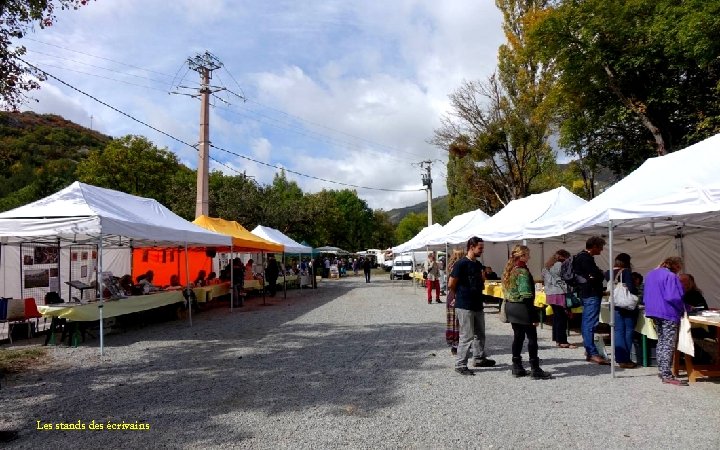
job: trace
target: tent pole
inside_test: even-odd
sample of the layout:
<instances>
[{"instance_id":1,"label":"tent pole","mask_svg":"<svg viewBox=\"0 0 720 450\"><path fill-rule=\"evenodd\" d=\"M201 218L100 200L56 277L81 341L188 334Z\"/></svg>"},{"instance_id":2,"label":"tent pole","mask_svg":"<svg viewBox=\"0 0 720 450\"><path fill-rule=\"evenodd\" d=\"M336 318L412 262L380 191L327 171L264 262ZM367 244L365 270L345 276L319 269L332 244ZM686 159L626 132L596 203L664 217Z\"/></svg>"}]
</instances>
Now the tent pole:
<instances>
[{"instance_id":1,"label":"tent pole","mask_svg":"<svg viewBox=\"0 0 720 450\"><path fill-rule=\"evenodd\" d=\"M190 293L192 291L190 287L189 259L188 249L188 245L186 241L185 246L186 268L186 284L188 291L188 304L189 318L190 326L192 326L192 301Z\"/></svg>"},{"instance_id":2,"label":"tent pole","mask_svg":"<svg viewBox=\"0 0 720 450\"><path fill-rule=\"evenodd\" d=\"M284 295L284 299L288 298L286 294L287 292L286 270L286 255L284 251L283 252L283 259L282 257L283 262L282 269L283 267Z\"/></svg>"},{"instance_id":3,"label":"tent pole","mask_svg":"<svg viewBox=\"0 0 720 450\"><path fill-rule=\"evenodd\" d=\"M263 305L266 306L266 302L265 281L265 273L263 273L261 278L261 282L262 286L261 286L263 294ZM264 270L265 268L265 263L266 265L265 257L265 253L264 250L261 254L262 266Z\"/></svg>"},{"instance_id":4,"label":"tent pole","mask_svg":"<svg viewBox=\"0 0 720 450\"><path fill-rule=\"evenodd\" d=\"M448 265L450 257L449 254L449 246L447 241L445 244L445 253L446 253L444 261L444 285L446 298L449 293L448 284L449 277L448 270L449 269ZM447 297L446 300L447 302Z\"/></svg>"},{"instance_id":5,"label":"tent pole","mask_svg":"<svg viewBox=\"0 0 720 450\"><path fill-rule=\"evenodd\" d=\"M610 294L610 317L611 351L611 374L612 378L615 378L615 362L616 358L615 349L615 317L614 315L615 309L613 293L614 287L614 274L613 267L614 269L613 250L613 225L612 220L609 220L608 230L609 250L608 252L609 272L608 290Z\"/></svg>"},{"instance_id":6,"label":"tent pole","mask_svg":"<svg viewBox=\"0 0 720 450\"><path fill-rule=\"evenodd\" d=\"M98 243L98 266L96 270L96 277L98 281L99 291L99 295L100 299L98 307L99 311L99 324L100 346L100 352L101 358L104 354L104 329L103 310L104 302L102 272L103 265L102 250L102 235L101 233Z\"/></svg>"},{"instance_id":7,"label":"tent pole","mask_svg":"<svg viewBox=\"0 0 720 450\"><path fill-rule=\"evenodd\" d=\"M230 260L231 274L230 272L231 277L230 296L231 294L230 301L230 307L231 313L233 310L233 306L235 299L236 294L235 289L234 278L233 274L234 270L232 270L233 268L233 246L231 243L230 252Z\"/></svg>"}]
</instances>

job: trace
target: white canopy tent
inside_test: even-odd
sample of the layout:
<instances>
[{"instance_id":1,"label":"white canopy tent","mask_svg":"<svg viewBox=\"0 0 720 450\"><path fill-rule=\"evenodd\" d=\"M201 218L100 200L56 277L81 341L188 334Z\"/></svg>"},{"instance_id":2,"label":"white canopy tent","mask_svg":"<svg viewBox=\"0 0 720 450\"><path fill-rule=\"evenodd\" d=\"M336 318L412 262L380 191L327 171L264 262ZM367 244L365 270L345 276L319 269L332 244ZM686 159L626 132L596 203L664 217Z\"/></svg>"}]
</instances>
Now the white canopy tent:
<instances>
[{"instance_id":1,"label":"white canopy tent","mask_svg":"<svg viewBox=\"0 0 720 450\"><path fill-rule=\"evenodd\" d=\"M442 225L436 223L430 226L425 227L412 238L404 243L392 248L393 253L399 254L416 250L426 249L426 238L441 229Z\"/></svg>"},{"instance_id":2,"label":"white canopy tent","mask_svg":"<svg viewBox=\"0 0 720 450\"><path fill-rule=\"evenodd\" d=\"M527 237L525 230L530 224L556 217L561 217L575 210L588 202L563 187L559 187L550 191L511 201L500 211L482 223L475 223L460 232L469 237L476 235L488 241L502 242L523 240Z\"/></svg>"},{"instance_id":3,"label":"white canopy tent","mask_svg":"<svg viewBox=\"0 0 720 450\"><path fill-rule=\"evenodd\" d=\"M508 258L509 247L512 243L522 241L526 238L525 228L534 222L554 217L560 217L576 209L587 202L563 187L559 187L550 191L511 201L500 211L485 221L471 223L457 232L453 237L457 242L463 242L473 236L481 237L486 242L483 257L483 262L501 272ZM530 262L532 272L539 275L541 266L544 261L545 249L543 244L530 245L533 256Z\"/></svg>"},{"instance_id":4,"label":"white canopy tent","mask_svg":"<svg viewBox=\"0 0 720 450\"><path fill-rule=\"evenodd\" d=\"M78 182L75 182L66 188L45 198L21 207L0 214L0 241L3 252L1 263L0 276L3 280L3 295L14 295L21 293L19 252L12 251L24 243L53 245L61 248L82 245L98 245L97 273L102 273L107 267L102 260L109 250L119 251L129 256L121 259L128 267L122 267L125 273L129 273L130 250L134 247L191 245L198 246L231 246L231 237L210 232L183 219L155 200L135 196ZM102 322L102 295L98 310L101 329L101 354L103 347ZM102 277L99 277L100 287L102 293Z\"/></svg>"},{"instance_id":5,"label":"white canopy tent","mask_svg":"<svg viewBox=\"0 0 720 450\"><path fill-rule=\"evenodd\" d=\"M479 224L489 219L491 217L482 211L478 209L473 211L467 212L453 217L448 223L432 233L425 238L426 247L432 250L445 250L448 245L465 244L470 237L464 238L461 230L469 228L474 224Z\"/></svg>"},{"instance_id":6,"label":"white canopy tent","mask_svg":"<svg viewBox=\"0 0 720 450\"><path fill-rule=\"evenodd\" d=\"M285 252L287 253L312 254L312 247L302 245L274 228L258 225L250 232L262 238L285 246Z\"/></svg>"},{"instance_id":7,"label":"white canopy tent","mask_svg":"<svg viewBox=\"0 0 720 450\"><path fill-rule=\"evenodd\" d=\"M676 255L684 257L686 271L694 275L699 286L707 292L720 292L720 277L715 273L720 264L720 237L717 232L720 228L720 182L717 175L720 171L720 133L691 146L664 156L649 159L637 169L591 201L566 215L531 224L526 228L527 238L539 238L569 234L586 236L591 235L609 234L611 224L614 241L614 252L626 251L632 255L634 264L640 262L649 269L656 266L664 257ZM641 261L624 247L633 242L653 243L659 241L664 242L663 251L647 255L652 259ZM708 303L720 307L720 297L708 295Z\"/></svg>"}]
</instances>

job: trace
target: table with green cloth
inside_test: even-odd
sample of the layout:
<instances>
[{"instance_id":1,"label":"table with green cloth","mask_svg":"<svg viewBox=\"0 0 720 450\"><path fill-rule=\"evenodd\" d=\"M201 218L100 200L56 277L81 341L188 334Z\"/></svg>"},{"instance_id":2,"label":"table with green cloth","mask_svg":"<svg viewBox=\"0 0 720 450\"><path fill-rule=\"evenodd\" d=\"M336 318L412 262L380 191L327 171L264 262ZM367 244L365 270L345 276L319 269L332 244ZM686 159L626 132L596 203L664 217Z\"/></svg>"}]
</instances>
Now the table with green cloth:
<instances>
[{"instance_id":1,"label":"table with green cloth","mask_svg":"<svg viewBox=\"0 0 720 450\"><path fill-rule=\"evenodd\" d=\"M103 307L103 318L110 318L126 314L148 310L185 301L182 290L174 290L170 291L162 291L146 295L134 296L118 299L106 300L102 303ZM53 317L62 318L74 321L92 321L99 320L99 307L101 303L97 301L89 303L64 303L48 305L38 305L39 312L45 317Z\"/></svg>"},{"instance_id":2,"label":"table with green cloth","mask_svg":"<svg viewBox=\"0 0 720 450\"><path fill-rule=\"evenodd\" d=\"M649 356L647 343L647 339L658 340L653 321L645 316L645 309L643 305L638 305L638 318L635 330L637 332L641 335L642 351L642 365L647 368L649 364ZM604 300L601 304L600 315L599 321L606 324L610 324L610 306L609 301Z\"/></svg>"},{"instance_id":3,"label":"table with green cloth","mask_svg":"<svg viewBox=\"0 0 720 450\"><path fill-rule=\"evenodd\" d=\"M100 320L100 304L103 308L103 319L110 318L132 313L144 311L178 303L185 303L182 290L171 290L158 292L147 295L132 296L126 298L106 300L102 303L97 301L88 303L63 303L37 306L39 312L44 316L52 319L50 331L52 340L54 343L54 331L61 318L71 322L75 322L74 330L71 334L73 345L77 347L80 333L77 323Z\"/></svg>"}]
</instances>

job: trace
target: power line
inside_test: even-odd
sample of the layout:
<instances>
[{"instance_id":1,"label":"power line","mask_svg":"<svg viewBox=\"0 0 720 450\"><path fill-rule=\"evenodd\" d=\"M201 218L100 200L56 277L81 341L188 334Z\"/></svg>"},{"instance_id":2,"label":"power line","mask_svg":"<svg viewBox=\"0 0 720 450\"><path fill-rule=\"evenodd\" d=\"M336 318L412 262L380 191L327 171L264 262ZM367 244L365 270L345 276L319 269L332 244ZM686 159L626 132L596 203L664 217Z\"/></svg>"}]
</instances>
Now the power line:
<instances>
[{"instance_id":1,"label":"power line","mask_svg":"<svg viewBox=\"0 0 720 450\"><path fill-rule=\"evenodd\" d=\"M155 127L125 112L70 84L42 69L18 57L20 61L73 90L109 108L126 117L151 129L175 141L197 150L195 146L185 141ZM362 189L392 192L415 192L423 190L421 189L405 190L378 188L363 186L331 180L306 174L249 157L211 144L213 148L236 156L249 161L269 167L284 171L308 178L339 185ZM213 160L226 167L231 168L215 159ZM237 169L232 169L239 173Z\"/></svg>"},{"instance_id":2,"label":"power line","mask_svg":"<svg viewBox=\"0 0 720 450\"><path fill-rule=\"evenodd\" d=\"M407 164L407 160L392 156L386 152L374 149L370 147L364 147L354 142L342 140L309 130L298 124L297 127L291 122L284 122L281 120L254 110L245 109L246 113L223 107L214 104L213 107L220 110L264 123L329 144L354 149L361 151L368 151L377 153L387 158L395 160ZM138 84L115 78L83 71L62 66L44 63L44 66L56 68L125 84L165 92L163 89ZM34 53L80 64L116 73L116 70L94 65L80 61L31 50ZM164 83L164 81L142 76L135 74L127 74L137 78L145 79L159 83ZM255 118L247 113L257 115L267 120ZM185 62L178 70L178 74L185 66ZM219 76L218 77L222 86L227 89ZM220 98L218 99L226 103L230 103ZM185 75L190 69L188 66Z\"/></svg>"},{"instance_id":3,"label":"power line","mask_svg":"<svg viewBox=\"0 0 720 450\"><path fill-rule=\"evenodd\" d=\"M246 101L276 112L292 119L320 128L336 133L344 135L351 138L379 148L383 148L390 151L400 153L404 153L415 158L425 158L425 156L380 143L345 132L286 112L277 108L261 103L245 96L239 84L226 67L225 70L241 91L242 95ZM26 37L25 39L41 44L50 46L115 63L121 65L144 71L162 75L173 80L177 78L177 74L174 76L164 73L144 68L127 63L73 49L59 45L46 42L36 39ZM198 82L191 82L195 84L199 86ZM256 111L255 114L261 114ZM61 57L53 56L61 59ZM81 62L79 64L87 64ZM182 65L178 72L182 69Z\"/></svg>"}]
</instances>

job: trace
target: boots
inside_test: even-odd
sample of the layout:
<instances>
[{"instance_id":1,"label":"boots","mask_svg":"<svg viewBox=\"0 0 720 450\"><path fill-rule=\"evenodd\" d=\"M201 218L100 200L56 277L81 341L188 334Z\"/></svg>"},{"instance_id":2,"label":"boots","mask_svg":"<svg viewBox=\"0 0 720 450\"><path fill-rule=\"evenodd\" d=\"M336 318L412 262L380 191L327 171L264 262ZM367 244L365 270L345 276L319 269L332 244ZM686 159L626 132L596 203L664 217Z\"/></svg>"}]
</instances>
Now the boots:
<instances>
[{"instance_id":1,"label":"boots","mask_svg":"<svg viewBox=\"0 0 720 450\"><path fill-rule=\"evenodd\" d=\"M530 359L531 369L531 379L548 379L553 376L548 372L543 371L540 367L539 358Z\"/></svg>"},{"instance_id":2,"label":"boots","mask_svg":"<svg viewBox=\"0 0 720 450\"><path fill-rule=\"evenodd\" d=\"M522 361L521 357L513 357L512 360L513 367L512 368L512 374L515 378L522 377L527 375L527 371L523 368Z\"/></svg>"}]
</instances>

